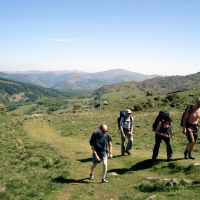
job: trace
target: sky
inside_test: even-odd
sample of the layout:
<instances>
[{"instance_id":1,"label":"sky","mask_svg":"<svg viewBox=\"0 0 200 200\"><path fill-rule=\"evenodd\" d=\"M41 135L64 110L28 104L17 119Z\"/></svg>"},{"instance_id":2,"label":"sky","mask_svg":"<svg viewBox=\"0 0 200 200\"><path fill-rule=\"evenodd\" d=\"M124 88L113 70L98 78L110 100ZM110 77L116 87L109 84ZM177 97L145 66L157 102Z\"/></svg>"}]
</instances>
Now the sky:
<instances>
[{"instance_id":1,"label":"sky","mask_svg":"<svg viewBox=\"0 0 200 200\"><path fill-rule=\"evenodd\" d=\"M200 71L200 0L0 0L0 71L16 71L39 70L46 71L69 70L77 70L89 72L103 71L113 69L124 69L145 74L174 75L183 75L195 73Z\"/></svg>"}]
</instances>

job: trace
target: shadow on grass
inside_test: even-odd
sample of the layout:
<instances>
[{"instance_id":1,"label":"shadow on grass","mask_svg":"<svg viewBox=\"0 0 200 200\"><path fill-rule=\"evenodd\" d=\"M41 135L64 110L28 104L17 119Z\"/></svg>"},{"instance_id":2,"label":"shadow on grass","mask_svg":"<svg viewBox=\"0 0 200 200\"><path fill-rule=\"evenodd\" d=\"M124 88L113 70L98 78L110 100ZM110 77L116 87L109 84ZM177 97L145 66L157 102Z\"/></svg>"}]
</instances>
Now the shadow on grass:
<instances>
[{"instance_id":1,"label":"shadow on grass","mask_svg":"<svg viewBox=\"0 0 200 200\"><path fill-rule=\"evenodd\" d=\"M52 181L57 183L64 184L79 183L86 184L90 183L86 180L89 180L89 178L77 179L79 180L73 179L67 179L61 176L58 177L53 179L52 180Z\"/></svg>"},{"instance_id":2,"label":"shadow on grass","mask_svg":"<svg viewBox=\"0 0 200 200\"><path fill-rule=\"evenodd\" d=\"M84 163L88 162L92 162L92 158L90 157L90 158L79 159L77 160Z\"/></svg>"},{"instance_id":3,"label":"shadow on grass","mask_svg":"<svg viewBox=\"0 0 200 200\"><path fill-rule=\"evenodd\" d=\"M144 160L140 162L136 163L136 164L129 168L124 168L112 169L107 172L116 172L118 174L123 174L133 171L137 171L151 168L156 165L157 165L162 162L168 162L180 160L185 159L183 158L177 158L169 161L166 161L166 159L158 159L154 161L155 160L150 159Z\"/></svg>"}]
</instances>

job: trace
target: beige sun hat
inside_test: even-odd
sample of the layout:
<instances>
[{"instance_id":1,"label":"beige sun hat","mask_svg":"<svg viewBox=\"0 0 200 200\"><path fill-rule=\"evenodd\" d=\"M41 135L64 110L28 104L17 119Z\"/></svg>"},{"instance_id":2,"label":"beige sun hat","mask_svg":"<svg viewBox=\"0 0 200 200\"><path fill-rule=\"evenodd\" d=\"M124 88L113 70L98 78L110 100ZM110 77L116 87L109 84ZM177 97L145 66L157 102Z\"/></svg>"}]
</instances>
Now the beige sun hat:
<instances>
[{"instance_id":1,"label":"beige sun hat","mask_svg":"<svg viewBox=\"0 0 200 200\"><path fill-rule=\"evenodd\" d=\"M129 109L126 109L126 111L129 115L130 114L133 112Z\"/></svg>"}]
</instances>

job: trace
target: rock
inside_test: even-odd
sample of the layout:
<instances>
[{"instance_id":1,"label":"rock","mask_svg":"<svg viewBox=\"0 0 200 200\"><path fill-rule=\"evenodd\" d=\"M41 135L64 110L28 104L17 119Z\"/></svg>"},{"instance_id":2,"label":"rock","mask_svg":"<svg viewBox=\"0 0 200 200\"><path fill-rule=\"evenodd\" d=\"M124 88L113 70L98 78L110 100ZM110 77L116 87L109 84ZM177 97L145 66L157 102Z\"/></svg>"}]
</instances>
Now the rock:
<instances>
[{"instance_id":1,"label":"rock","mask_svg":"<svg viewBox=\"0 0 200 200\"><path fill-rule=\"evenodd\" d=\"M31 117L34 118L38 118L43 117L43 114L39 113L35 113L37 114L32 114Z\"/></svg>"},{"instance_id":2,"label":"rock","mask_svg":"<svg viewBox=\"0 0 200 200\"><path fill-rule=\"evenodd\" d=\"M192 181L190 180L188 180L184 178L182 178L180 182L182 185L186 185L191 184Z\"/></svg>"},{"instance_id":3,"label":"rock","mask_svg":"<svg viewBox=\"0 0 200 200\"><path fill-rule=\"evenodd\" d=\"M6 189L6 187L4 187L0 186L0 193L4 193Z\"/></svg>"},{"instance_id":4,"label":"rock","mask_svg":"<svg viewBox=\"0 0 200 200\"><path fill-rule=\"evenodd\" d=\"M152 183L156 183L161 181L161 179L157 178L156 178L149 177L145 178L145 180Z\"/></svg>"},{"instance_id":5,"label":"rock","mask_svg":"<svg viewBox=\"0 0 200 200\"><path fill-rule=\"evenodd\" d=\"M168 182L167 181L166 186L171 186L172 188L173 184L172 182Z\"/></svg>"},{"instance_id":6,"label":"rock","mask_svg":"<svg viewBox=\"0 0 200 200\"><path fill-rule=\"evenodd\" d=\"M200 163L193 163L194 166L200 166Z\"/></svg>"},{"instance_id":7,"label":"rock","mask_svg":"<svg viewBox=\"0 0 200 200\"><path fill-rule=\"evenodd\" d=\"M148 197L144 200L152 200L156 198L158 196L154 195L152 195Z\"/></svg>"},{"instance_id":8,"label":"rock","mask_svg":"<svg viewBox=\"0 0 200 200\"><path fill-rule=\"evenodd\" d=\"M119 175L119 174L115 172L111 172L110 175L115 176Z\"/></svg>"},{"instance_id":9,"label":"rock","mask_svg":"<svg viewBox=\"0 0 200 200\"><path fill-rule=\"evenodd\" d=\"M170 182L170 179L166 178L165 178L162 180L166 183Z\"/></svg>"},{"instance_id":10,"label":"rock","mask_svg":"<svg viewBox=\"0 0 200 200\"><path fill-rule=\"evenodd\" d=\"M177 179L173 178L169 181L174 185L178 184L178 183Z\"/></svg>"},{"instance_id":11,"label":"rock","mask_svg":"<svg viewBox=\"0 0 200 200\"><path fill-rule=\"evenodd\" d=\"M168 181L166 183L167 186L173 186L178 184L179 182L178 183L177 179L173 178Z\"/></svg>"}]
</instances>

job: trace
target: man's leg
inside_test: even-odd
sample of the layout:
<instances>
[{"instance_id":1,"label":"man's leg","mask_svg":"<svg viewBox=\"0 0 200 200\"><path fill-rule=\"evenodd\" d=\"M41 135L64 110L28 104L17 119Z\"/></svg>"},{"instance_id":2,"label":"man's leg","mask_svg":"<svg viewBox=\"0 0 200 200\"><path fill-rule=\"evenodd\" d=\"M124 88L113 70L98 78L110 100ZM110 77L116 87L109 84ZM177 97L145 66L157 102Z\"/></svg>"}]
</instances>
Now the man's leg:
<instances>
[{"instance_id":1,"label":"man's leg","mask_svg":"<svg viewBox=\"0 0 200 200\"><path fill-rule=\"evenodd\" d=\"M121 155L124 155L125 153L125 136L124 138L121 134Z\"/></svg>"},{"instance_id":2,"label":"man's leg","mask_svg":"<svg viewBox=\"0 0 200 200\"><path fill-rule=\"evenodd\" d=\"M167 157L167 159L170 159L172 155L173 154L172 149L170 142L170 138L168 137L167 137L163 138L163 139L166 145Z\"/></svg>"},{"instance_id":3,"label":"man's leg","mask_svg":"<svg viewBox=\"0 0 200 200\"><path fill-rule=\"evenodd\" d=\"M155 160L156 160L157 157L159 152L160 144L162 140L162 138L160 136L156 135L155 138L155 143L153 151L152 159Z\"/></svg>"},{"instance_id":4,"label":"man's leg","mask_svg":"<svg viewBox=\"0 0 200 200\"><path fill-rule=\"evenodd\" d=\"M93 152L92 159L93 163L90 170L90 178L89 176L90 180L93 180L94 178L94 170L96 167L98 163L98 161L97 161L95 156Z\"/></svg>"},{"instance_id":5,"label":"man's leg","mask_svg":"<svg viewBox=\"0 0 200 200\"><path fill-rule=\"evenodd\" d=\"M127 134L128 141L126 149L126 152L130 155L131 154L130 151L132 149L133 143L133 135Z\"/></svg>"},{"instance_id":6,"label":"man's leg","mask_svg":"<svg viewBox=\"0 0 200 200\"><path fill-rule=\"evenodd\" d=\"M192 140L190 141L192 141L190 145L190 149L188 153L189 160L190 159L194 159L196 158L192 157L192 153L193 149L198 137L196 133L191 132L190 131Z\"/></svg>"},{"instance_id":7,"label":"man's leg","mask_svg":"<svg viewBox=\"0 0 200 200\"><path fill-rule=\"evenodd\" d=\"M186 150L184 151L184 155L185 159L191 158L189 159L194 159L192 156L192 151L196 142L197 138L195 133L195 136L192 131L189 131L185 134L187 134L188 141L189 141L187 145L186 146Z\"/></svg>"},{"instance_id":8,"label":"man's leg","mask_svg":"<svg viewBox=\"0 0 200 200\"><path fill-rule=\"evenodd\" d=\"M102 161L102 168L103 166L102 171L102 182L104 183L108 183L107 179L106 181L107 166L107 156L105 156Z\"/></svg>"},{"instance_id":9,"label":"man's leg","mask_svg":"<svg viewBox=\"0 0 200 200\"><path fill-rule=\"evenodd\" d=\"M90 170L90 179L93 180L94 178L94 169L96 168L97 164L98 163L93 163Z\"/></svg>"}]
</instances>

